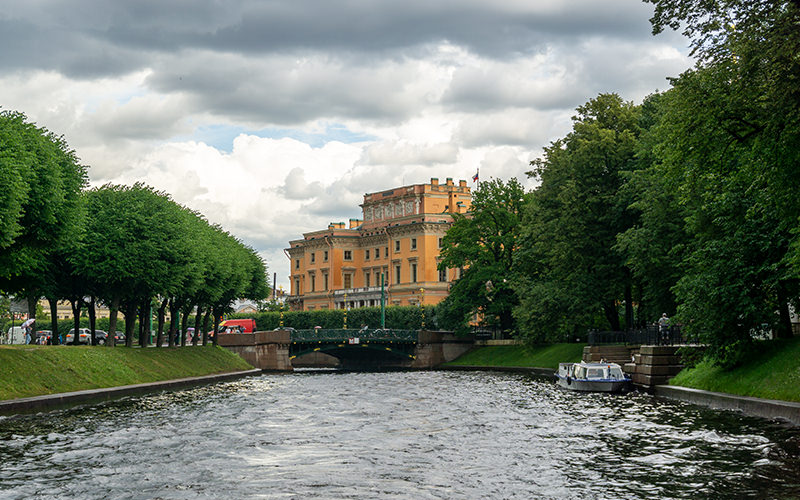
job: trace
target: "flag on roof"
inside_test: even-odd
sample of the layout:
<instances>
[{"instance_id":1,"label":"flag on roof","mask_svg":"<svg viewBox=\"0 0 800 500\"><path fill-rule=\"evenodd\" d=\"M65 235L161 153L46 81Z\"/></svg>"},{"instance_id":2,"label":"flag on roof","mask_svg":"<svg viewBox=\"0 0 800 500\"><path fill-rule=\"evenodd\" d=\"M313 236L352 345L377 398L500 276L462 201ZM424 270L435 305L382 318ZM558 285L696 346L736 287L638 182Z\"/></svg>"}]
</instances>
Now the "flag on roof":
<instances>
[{"instance_id":1,"label":"flag on roof","mask_svg":"<svg viewBox=\"0 0 800 500\"><path fill-rule=\"evenodd\" d=\"M478 181L479 177L479 173L477 170L476 173L473 177L472 179L474 183L475 182Z\"/></svg>"}]
</instances>

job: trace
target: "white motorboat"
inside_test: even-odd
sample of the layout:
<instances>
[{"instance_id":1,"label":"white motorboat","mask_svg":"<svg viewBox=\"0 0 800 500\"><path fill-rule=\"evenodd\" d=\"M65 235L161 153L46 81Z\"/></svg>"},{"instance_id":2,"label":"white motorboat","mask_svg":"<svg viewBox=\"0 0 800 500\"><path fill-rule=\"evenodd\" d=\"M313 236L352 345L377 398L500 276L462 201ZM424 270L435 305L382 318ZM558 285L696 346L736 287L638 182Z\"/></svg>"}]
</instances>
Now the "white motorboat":
<instances>
[{"instance_id":1,"label":"white motorboat","mask_svg":"<svg viewBox=\"0 0 800 500\"><path fill-rule=\"evenodd\" d=\"M555 376L557 385L570 390L592 392L621 392L630 388L631 380L622 370L621 366L615 363L599 362L582 362L578 363L560 363L558 371Z\"/></svg>"}]
</instances>

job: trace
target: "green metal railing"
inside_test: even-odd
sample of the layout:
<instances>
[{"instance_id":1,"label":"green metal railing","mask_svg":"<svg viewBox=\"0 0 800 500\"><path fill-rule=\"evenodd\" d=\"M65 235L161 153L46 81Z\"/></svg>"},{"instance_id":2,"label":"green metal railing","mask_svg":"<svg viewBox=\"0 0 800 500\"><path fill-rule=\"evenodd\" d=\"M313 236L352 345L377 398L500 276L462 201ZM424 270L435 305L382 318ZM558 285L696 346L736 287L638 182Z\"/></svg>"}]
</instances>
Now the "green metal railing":
<instances>
[{"instance_id":1,"label":"green metal railing","mask_svg":"<svg viewBox=\"0 0 800 500\"><path fill-rule=\"evenodd\" d=\"M306 329L302 330L294 330L291 334L291 342L318 342L322 341L333 342L343 342L354 338L358 338L360 342L379 342L383 341L400 342L416 342L418 338L418 332L414 330L369 329L365 330L342 329Z\"/></svg>"}]
</instances>

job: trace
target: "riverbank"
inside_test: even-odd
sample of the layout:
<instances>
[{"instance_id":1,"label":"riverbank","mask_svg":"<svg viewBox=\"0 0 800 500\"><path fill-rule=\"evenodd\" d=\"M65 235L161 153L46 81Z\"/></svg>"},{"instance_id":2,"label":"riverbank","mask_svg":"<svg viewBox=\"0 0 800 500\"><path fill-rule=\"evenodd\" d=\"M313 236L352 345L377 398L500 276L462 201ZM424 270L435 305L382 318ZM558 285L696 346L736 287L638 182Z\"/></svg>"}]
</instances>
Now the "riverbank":
<instances>
[{"instance_id":1,"label":"riverbank","mask_svg":"<svg viewBox=\"0 0 800 500\"><path fill-rule=\"evenodd\" d=\"M684 369L670 381L669 385L735 395L785 401L800 402L800 337L791 339L764 341L742 365L732 370L724 370L706 361L699 363L696 367Z\"/></svg>"},{"instance_id":2,"label":"riverbank","mask_svg":"<svg viewBox=\"0 0 800 500\"><path fill-rule=\"evenodd\" d=\"M55 394L143 384L249 370L253 368L239 357L219 347L154 348L143 349L135 348L96 346L31 346L0 346L0 400L6 400Z\"/></svg>"}]
</instances>

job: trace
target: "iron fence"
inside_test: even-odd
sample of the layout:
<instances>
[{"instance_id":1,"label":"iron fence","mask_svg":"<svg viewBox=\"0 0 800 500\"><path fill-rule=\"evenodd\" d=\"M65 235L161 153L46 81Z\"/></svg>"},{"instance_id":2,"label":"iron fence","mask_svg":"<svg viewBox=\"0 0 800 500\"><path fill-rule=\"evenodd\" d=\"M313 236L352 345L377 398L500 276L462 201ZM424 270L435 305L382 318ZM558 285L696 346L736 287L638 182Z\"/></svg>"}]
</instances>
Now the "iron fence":
<instances>
[{"instance_id":1,"label":"iron fence","mask_svg":"<svg viewBox=\"0 0 800 500\"><path fill-rule=\"evenodd\" d=\"M588 332L588 341L589 345L609 344L629 344L652 345L679 345L692 343L693 339L685 337L681 325L674 325L667 328L663 329L656 325L652 325L642 328L625 331L602 331L591 328Z\"/></svg>"},{"instance_id":2,"label":"iron fence","mask_svg":"<svg viewBox=\"0 0 800 500\"><path fill-rule=\"evenodd\" d=\"M296 342L343 341L350 339L358 338L360 342L369 341L373 342L386 341L391 341L396 342L400 341L415 342L418 338L418 332L414 330L372 329L320 329L305 329L292 331L291 336L291 341Z\"/></svg>"}]
</instances>

